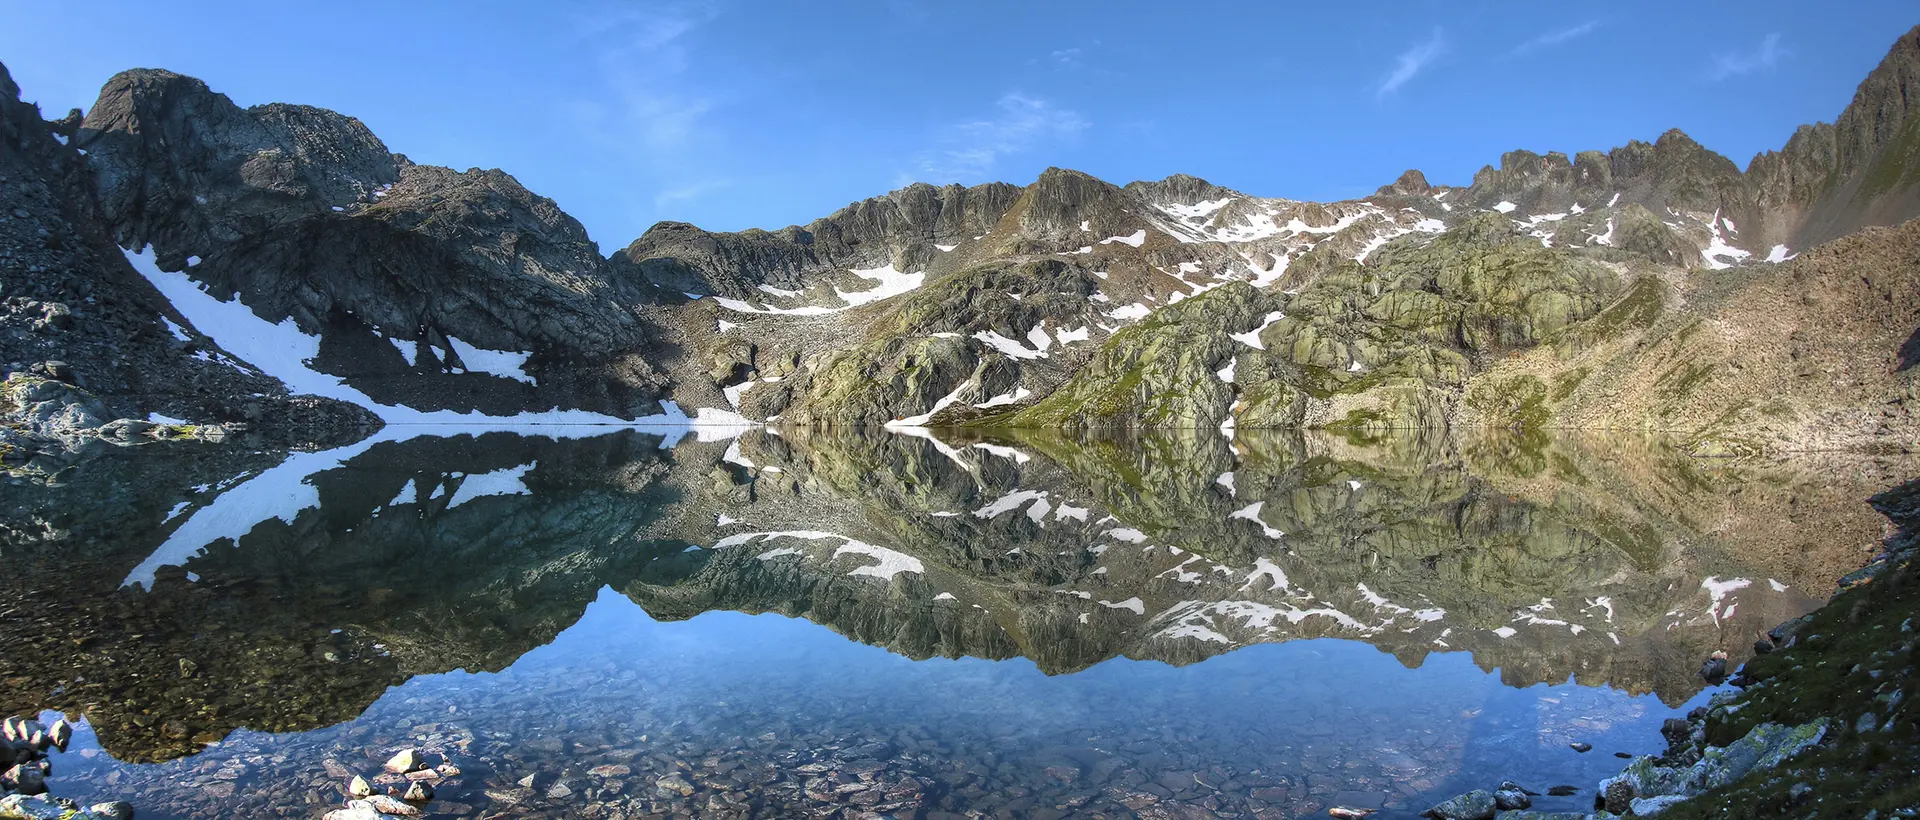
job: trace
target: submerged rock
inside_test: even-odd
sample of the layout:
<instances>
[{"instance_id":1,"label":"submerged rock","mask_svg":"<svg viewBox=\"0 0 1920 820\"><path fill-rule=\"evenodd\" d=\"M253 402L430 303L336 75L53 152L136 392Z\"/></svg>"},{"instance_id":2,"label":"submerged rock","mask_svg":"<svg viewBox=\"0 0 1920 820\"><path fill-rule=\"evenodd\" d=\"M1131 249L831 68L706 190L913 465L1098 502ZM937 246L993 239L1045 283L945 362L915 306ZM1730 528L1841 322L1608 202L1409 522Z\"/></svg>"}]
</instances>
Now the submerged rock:
<instances>
[{"instance_id":1,"label":"submerged rock","mask_svg":"<svg viewBox=\"0 0 1920 820\"><path fill-rule=\"evenodd\" d=\"M417 750L409 748L402 750L394 755L383 765L387 771L397 774L404 774L425 768L425 764Z\"/></svg>"},{"instance_id":2,"label":"submerged rock","mask_svg":"<svg viewBox=\"0 0 1920 820\"><path fill-rule=\"evenodd\" d=\"M1427 810L1423 815L1434 820L1492 820L1497 812L1495 795L1483 789L1478 789L1439 804Z\"/></svg>"},{"instance_id":3,"label":"submerged rock","mask_svg":"<svg viewBox=\"0 0 1920 820\"><path fill-rule=\"evenodd\" d=\"M42 795L13 794L0 799L0 818L7 820L133 820L135 815L132 805L122 801L102 802L81 810L74 801Z\"/></svg>"}]
</instances>

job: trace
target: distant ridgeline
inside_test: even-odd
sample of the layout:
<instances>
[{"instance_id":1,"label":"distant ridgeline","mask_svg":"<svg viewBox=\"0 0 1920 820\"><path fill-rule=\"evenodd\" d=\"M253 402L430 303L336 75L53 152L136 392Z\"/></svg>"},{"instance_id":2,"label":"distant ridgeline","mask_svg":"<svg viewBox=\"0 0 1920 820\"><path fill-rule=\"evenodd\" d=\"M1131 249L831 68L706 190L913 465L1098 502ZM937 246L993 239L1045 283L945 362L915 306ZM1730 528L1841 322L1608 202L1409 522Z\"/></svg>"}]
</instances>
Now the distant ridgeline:
<instances>
[{"instance_id":1,"label":"distant ridgeline","mask_svg":"<svg viewBox=\"0 0 1920 820\"><path fill-rule=\"evenodd\" d=\"M1052 168L1031 185L909 186L798 227L724 234L663 222L607 259L578 222L501 171L421 166L390 150L356 118L280 102L243 109L196 79L153 69L113 76L90 111L47 122L0 68L0 261L9 272L0 359L16 377L5 389L6 450L29 454L105 437L222 437L242 429L280 441L351 441L386 423L688 423L1086 428L1326 428L1365 438L1393 429L1578 427L1668 431L1698 454L1910 449L1920 437L1913 361L1920 356L1920 224L1920 133L1920 28L1901 36L1833 123L1805 126L1743 170L1676 131L1600 153L1507 153L1463 187L1434 185L1413 170L1364 199L1319 203L1251 196L1184 175L1123 186Z\"/></svg>"}]
</instances>

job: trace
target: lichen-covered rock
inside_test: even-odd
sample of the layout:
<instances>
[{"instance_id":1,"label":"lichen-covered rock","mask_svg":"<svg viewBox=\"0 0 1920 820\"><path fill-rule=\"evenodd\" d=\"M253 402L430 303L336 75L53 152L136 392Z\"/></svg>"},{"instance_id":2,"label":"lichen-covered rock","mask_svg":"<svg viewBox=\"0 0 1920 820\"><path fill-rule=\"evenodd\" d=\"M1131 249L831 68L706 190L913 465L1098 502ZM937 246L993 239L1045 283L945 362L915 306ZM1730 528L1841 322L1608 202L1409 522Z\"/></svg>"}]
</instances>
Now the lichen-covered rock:
<instances>
[{"instance_id":1,"label":"lichen-covered rock","mask_svg":"<svg viewBox=\"0 0 1920 820\"><path fill-rule=\"evenodd\" d=\"M1492 820L1497 812L1494 794L1480 788L1438 804L1422 814L1433 820Z\"/></svg>"},{"instance_id":2,"label":"lichen-covered rock","mask_svg":"<svg viewBox=\"0 0 1920 820\"><path fill-rule=\"evenodd\" d=\"M1241 282L1218 288L1160 310L1139 323L1116 332L1066 385L1030 408L985 423L1060 428L1154 427L1212 429L1227 418L1236 388L1258 386L1241 382L1236 364L1235 382L1228 382L1217 374L1231 362L1260 358L1265 355L1231 336L1258 326L1276 305L1269 296Z\"/></svg>"},{"instance_id":3,"label":"lichen-covered rock","mask_svg":"<svg viewBox=\"0 0 1920 820\"><path fill-rule=\"evenodd\" d=\"M1601 782L1599 789L1606 796L1608 810L1623 811L1630 805L1637 814L1650 814L1671 806L1674 802L1734 783L1753 771L1769 769L1819 743L1826 733L1830 721L1821 719L1799 726L1768 723L1757 726L1746 735L1724 747L1708 747L1698 761L1687 767L1663 766L1657 757L1643 756L1635 759L1618 775ZM1615 801L1615 794L1624 795Z\"/></svg>"},{"instance_id":4,"label":"lichen-covered rock","mask_svg":"<svg viewBox=\"0 0 1920 820\"><path fill-rule=\"evenodd\" d=\"M34 434L51 438L70 437L98 428L110 419L109 410L89 392L65 383L14 372L0 387L0 414Z\"/></svg>"},{"instance_id":5,"label":"lichen-covered rock","mask_svg":"<svg viewBox=\"0 0 1920 820\"><path fill-rule=\"evenodd\" d=\"M104 803L83 809L71 800L50 797L43 794L11 794L0 799L0 820L128 820L134 815L126 803Z\"/></svg>"},{"instance_id":6,"label":"lichen-covered rock","mask_svg":"<svg viewBox=\"0 0 1920 820\"><path fill-rule=\"evenodd\" d=\"M755 404L755 410L774 410L789 424L880 424L899 419L928 416L922 423L942 424L984 414L980 407L999 396L1046 395L1092 347L1089 342L1066 343L1057 340L1068 330L1089 338L1099 316L1088 299L1097 281L1084 270L1054 259L1009 265L990 265L963 271L896 300L860 331L860 342L827 350L778 383L751 389L747 400L784 393L781 404ZM1024 406L1025 398L992 407ZM1020 355L1005 355L1003 348L1016 349Z\"/></svg>"}]
</instances>

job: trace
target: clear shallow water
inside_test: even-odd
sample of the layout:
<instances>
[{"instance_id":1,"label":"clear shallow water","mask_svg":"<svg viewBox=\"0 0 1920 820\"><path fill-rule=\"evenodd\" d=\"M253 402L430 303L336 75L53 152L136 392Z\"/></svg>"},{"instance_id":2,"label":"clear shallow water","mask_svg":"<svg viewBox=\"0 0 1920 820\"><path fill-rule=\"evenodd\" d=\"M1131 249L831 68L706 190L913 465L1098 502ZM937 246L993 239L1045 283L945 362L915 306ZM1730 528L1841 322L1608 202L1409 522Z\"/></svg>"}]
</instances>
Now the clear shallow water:
<instances>
[{"instance_id":1,"label":"clear shallow water","mask_svg":"<svg viewBox=\"0 0 1920 820\"><path fill-rule=\"evenodd\" d=\"M1657 750L1659 723L1706 697L1692 671L1714 647L1738 652L1754 632L1806 608L1827 564L1781 545L1833 541L1877 523L1838 502L1850 489L1833 474L1700 472L1643 443L1346 442L1259 436L1076 441L1011 434L988 440L753 433L739 442L677 442L633 434L563 442L498 435L381 444L287 479L273 455L121 460L93 465L53 485L8 484L9 708L60 709L89 721L71 751L56 762L54 793L79 799L131 799L146 817L317 816L340 803L345 782L409 745L460 768L425 810L443 816L1111 816L1321 817L1330 805L1385 806L1387 818L1501 779L1588 787L1619 764L1609 753ZM1728 536L1764 528L1778 543Z\"/></svg>"}]
</instances>

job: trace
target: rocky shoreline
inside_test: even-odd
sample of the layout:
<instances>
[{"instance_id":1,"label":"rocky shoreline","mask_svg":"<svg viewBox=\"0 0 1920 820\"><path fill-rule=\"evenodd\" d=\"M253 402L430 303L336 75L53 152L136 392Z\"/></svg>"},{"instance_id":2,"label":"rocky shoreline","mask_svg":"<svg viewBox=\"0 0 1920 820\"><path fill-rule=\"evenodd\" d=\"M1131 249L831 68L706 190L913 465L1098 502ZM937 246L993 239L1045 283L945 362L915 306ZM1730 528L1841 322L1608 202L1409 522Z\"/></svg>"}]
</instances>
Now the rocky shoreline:
<instances>
[{"instance_id":1,"label":"rocky shoreline","mask_svg":"<svg viewBox=\"0 0 1920 820\"><path fill-rule=\"evenodd\" d=\"M1920 558L1920 480L1877 494L1870 503L1894 525L1882 551L1863 568L1841 579L1839 592L1821 609L1776 627L1755 644L1756 654L1708 704L1661 728L1669 746L1665 754L1634 757L1618 775L1602 780L1593 788L1593 813L1529 811L1528 791L1509 781L1496 790L1478 789L1436 805L1422 814L1434 820L1603 820L1621 816L1681 818L1738 817L1920 817L1920 786L1913 777L1920 755L1914 741L1920 718L1905 693L1920 665L1920 589L1915 588L1916 558ZM1711 682L1726 678L1724 655L1710 659L1701 672Z\"/></svg>"},{"instance_id":2,"label":"rocky shoreline","mask_svg":"<svg viewBox=\"0 0 1920 820\"><path fill-rule=\"evenodd\" d=\"M0 721L0 758L9 766L0 777L0 820L132 820L135 815L133 807L123 801L102 802L83 808L74 801L49 795L47 781L53 772L49 754L56 750L64 752L73 736L73 727L64 717L47 726L33 718L16 716Z\"/></svg>"}]
</instances>

